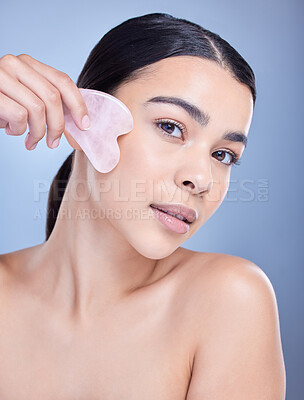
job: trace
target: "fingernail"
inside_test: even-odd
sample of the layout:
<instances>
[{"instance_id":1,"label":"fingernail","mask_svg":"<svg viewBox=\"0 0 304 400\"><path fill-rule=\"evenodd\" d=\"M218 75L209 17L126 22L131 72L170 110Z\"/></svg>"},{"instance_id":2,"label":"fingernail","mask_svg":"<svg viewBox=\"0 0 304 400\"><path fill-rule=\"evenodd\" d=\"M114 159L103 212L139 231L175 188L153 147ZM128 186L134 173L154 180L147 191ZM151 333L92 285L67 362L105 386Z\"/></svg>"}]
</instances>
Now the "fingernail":
<instances>
[{"instance_id":1,"label":"fingernail","mask_svg":"<svg viewBox=\"0 0 304 400\"><path fill-rule=\"evenodd\" d=\"M82 125L83 129L88 130L90 127L90 121L88 115L85 115L82 119Z\"/></svg>"},{"instance_id":2,"label":"fingernail","mask_svg":"<svg viewBox=\"0 0 304 400\"><path fill-rule=\"evenodd\" d=\"M33 143L32 145L33 139L31 136L30 138L30 132L29 132L26 137L25 142L26 145L28 150L32 150L36 147L38 142L37 141L34 145Z\"/></svg>"},{"instance_id":3,"label":"fingernail","mask_svg":"<svg viewBox=\"0 0 304 400\"><path fill-rule=\"evenodd\" d=\"M52 148L56 148L59 144L60 140L60 138L58 138L54 140L51 145Z\"/></svg>"},{"instance_id":4,"label":"fingernail","mask_svg":"<svg viewBox=\"0 0 304 400\"><path fill-rule=\"evenodd\" d=\"M12 132L9 124L9 122L5 128L5 133L8 135L13 135L13 132Z\"/></svg>"},{"instance_id":5,"label":"fingernail","mask_svg":"<svg viewBox=\"0 0 304 400\"><path fill-rule=\"evenodd\" d=\"M37 144L36 142L32 147L31 146L29 150L32 150L36 148Z\"/></svg>"}]
</instances>

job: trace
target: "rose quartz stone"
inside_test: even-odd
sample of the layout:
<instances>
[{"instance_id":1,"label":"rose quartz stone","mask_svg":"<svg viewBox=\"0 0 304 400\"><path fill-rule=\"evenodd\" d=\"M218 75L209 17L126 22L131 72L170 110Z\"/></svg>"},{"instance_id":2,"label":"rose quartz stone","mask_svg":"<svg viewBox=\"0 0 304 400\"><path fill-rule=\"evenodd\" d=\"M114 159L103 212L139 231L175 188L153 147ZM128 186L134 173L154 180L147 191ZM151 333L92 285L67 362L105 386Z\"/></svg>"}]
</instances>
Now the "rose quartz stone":
<instances>
[{"instance_id":1,"label":"rose quartz stone","mask_svg":"<svg viewBox=\"0 0 304 400\"><path fill-rule=\"evenodd\" d=\"M120 158L120 152L117 140L118 136L128 133L133 129L133 119L130 111L125 104L115 97L106 93L96 90L79 88L88 109L91 126L89 130L85 131L78 129L72 118L71 114L64 104L64 108L65 128L84 151L86 155L96 170L102 173L106 173L114 169L118 163Z\"/></svg>"}]
</instances>

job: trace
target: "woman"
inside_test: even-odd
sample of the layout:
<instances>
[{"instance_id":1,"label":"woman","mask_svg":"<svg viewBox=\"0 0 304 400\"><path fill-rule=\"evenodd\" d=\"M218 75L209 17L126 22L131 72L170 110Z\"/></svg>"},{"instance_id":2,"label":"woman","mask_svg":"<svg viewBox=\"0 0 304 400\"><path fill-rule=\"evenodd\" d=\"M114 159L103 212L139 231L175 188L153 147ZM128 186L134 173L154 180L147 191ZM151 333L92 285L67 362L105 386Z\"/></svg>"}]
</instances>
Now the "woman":
<instances>
[{"instance_id":1,"label":"woman","mask_svg":"<svg viewBox=\"0 0 304 400\"><path fill-rule=\"evenodd\" d=\"M236 256L187 250L180 245L198 231L222 203L228 188L231 168L239 159L245 149L256 97L254 72L238 52L219 36L191 22L159 12L127 20L107 33L92 50L75 85L67 75L24 54L18 56L6 55L0 59L1 103L1 124L8 134L19 135L25 133L27 121L30 132L26 139L26 149L33 149L43 137L47 126L47 143L50 148L57 146L63 131L74 150L59 169L49 193L46 241L36 246L1 255L1 294L0 353L0 396L2 400L65 399L192 400L211 399L282 400L285 396L285 372L276 299L272 285L262 269L250 261ZM88 112L79 91L80 87L103 91L115 96L129 108L134 120L133 132L118 137L120 161L111 172L103 175L94 169L82 150L64 128L63 104L69 108L79 129L87 129L80 123ZM176 204L179 211L186 210L191 223L183 223L184 231L176 232L177 218L159 210Z\"/></svg>"}]
</instances>

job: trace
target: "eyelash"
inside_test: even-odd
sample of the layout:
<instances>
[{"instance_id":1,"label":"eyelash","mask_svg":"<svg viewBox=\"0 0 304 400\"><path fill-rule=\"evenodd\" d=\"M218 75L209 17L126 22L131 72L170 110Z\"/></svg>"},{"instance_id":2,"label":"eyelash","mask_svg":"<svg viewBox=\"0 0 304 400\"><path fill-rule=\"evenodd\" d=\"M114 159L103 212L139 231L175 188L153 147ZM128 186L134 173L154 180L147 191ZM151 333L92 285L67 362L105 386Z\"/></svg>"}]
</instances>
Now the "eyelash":
<instances>
[{"instance_id":1,"label":"eyelash","mask_svg":"<svg viewBox=\"0 0 304 400\"><path fill-rule=\"evenodd\" d=\"M180 129L180 132L181 130L183 136L186 131L185 127L181 124L176 121L175 121L168 119L162 119L155 121L155 124L162 133L163 134L170 137L170 138L177 139L179 139L167 133L162 129L158 127L159 124L163 124L168 123L173 125ZM241 161L239 160L239 156L235 153L230 151L224 150L219 150L215 153L222 151L223 151L231 155L232 159L233 160L229 163L221 163L228 166L233 166L240 165Z\"/></svg>"}]
</instances>

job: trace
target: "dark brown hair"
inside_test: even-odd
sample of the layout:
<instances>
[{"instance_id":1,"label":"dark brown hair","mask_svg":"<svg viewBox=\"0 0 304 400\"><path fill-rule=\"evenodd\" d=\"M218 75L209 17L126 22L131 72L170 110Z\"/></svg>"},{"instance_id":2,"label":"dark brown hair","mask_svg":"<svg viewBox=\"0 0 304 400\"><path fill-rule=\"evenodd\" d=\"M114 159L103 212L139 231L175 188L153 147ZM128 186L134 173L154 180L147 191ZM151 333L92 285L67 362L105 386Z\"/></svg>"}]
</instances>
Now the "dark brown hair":
<instances>
[{"instance_id":1,"label":"dark brown hair","mask_svg":"<svg viewBox=\"0 0 304 400\"><path fill-rule=\"evenodd\" d=\"M256 98L255 76L250 66L238 52L226 41L216 34L192 22L163 13L153 13L129 19L107 32L95 46L90 53L76 83L79 88L87 88L102 91L113 95L120 85L138 77L144 67L165 58L186 55L195 56L211 60L228 70L236 80L248 86L251 92L254 106ZM75 149L66 159L58 171L51 185L48 200L48 210L46 226L46 240L48 239L54 227L64 192L71 173Z\"/></svg>"}]
</instances>

